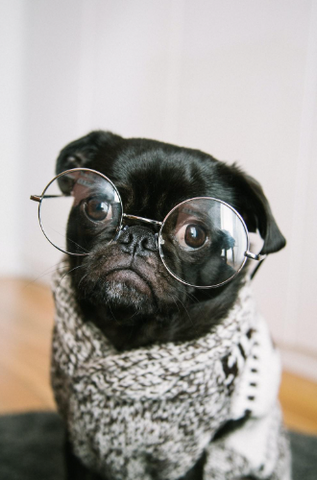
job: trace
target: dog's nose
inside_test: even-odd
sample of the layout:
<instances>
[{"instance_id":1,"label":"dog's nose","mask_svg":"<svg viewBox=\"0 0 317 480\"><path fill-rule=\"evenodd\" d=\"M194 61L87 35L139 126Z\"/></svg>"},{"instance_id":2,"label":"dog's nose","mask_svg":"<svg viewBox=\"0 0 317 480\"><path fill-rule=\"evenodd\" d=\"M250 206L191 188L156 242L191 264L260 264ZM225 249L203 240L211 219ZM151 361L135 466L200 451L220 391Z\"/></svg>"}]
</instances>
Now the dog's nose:
<instances>
[{"instance_id":1,"label":"dog's nose","mask_svg":"<svg viewBox=\"0 0 317 480\"><path fill-rule=\"evenodd\" d=\"M130 226L125 226L121 231L119 235L117 240L121 247L123 252L133 255L147 255L150 250L152 252L157 250L157 237L153 231L149 228L138 225L134 225Z\"/></svg>"}]
</instances>

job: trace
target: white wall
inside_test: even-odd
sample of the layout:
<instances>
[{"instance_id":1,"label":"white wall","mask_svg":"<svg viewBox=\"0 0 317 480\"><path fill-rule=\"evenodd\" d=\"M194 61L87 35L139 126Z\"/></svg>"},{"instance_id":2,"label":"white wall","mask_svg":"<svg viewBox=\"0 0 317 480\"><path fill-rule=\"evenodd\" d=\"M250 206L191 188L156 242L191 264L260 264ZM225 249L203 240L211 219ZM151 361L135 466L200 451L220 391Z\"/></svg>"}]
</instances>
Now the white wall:
<instances>
[{"instance_id":1,"label":"white wall","mask_svg":"<svg viewBox=\"0 0 317 480\"><path fill-rule=\"evenodd\" d=\"M23 2L12 2L8 0L0 3L0 64L1 68L0 77L0 126L1 152L0 163L1 167L0 180L0 217L1 221L0 240L0 272L16 274L20 273L22 267L20 241L20 222L23 211L21 207L21 178L20 174L21 156L21 144L19 139L22 133L24 112L23 103L23 63L24 19Z\"/></svg>"},{"instance_id":2,"label":"white wall","mask_svg":"<svg viewBox=\"0 0 317 480\"><path fill-rule=\"evenodd\" d=\"M1 39L0 63L3 69L0 79L2 157L1 162L1 275L20 275L47 280L59 256L42 236L37 225L36 205L28 200L30 193L39 193L53 174L56 154L66 143L94 128L110 129L122 135L150 137L204 150L223 160L236 161L262 183L279 225L288 240L288 248L269 258L254 282L259 305L269 322L275 338L282 348L285 364L293 370L317 378L316 270L317 262L310 243L316 236L316 214L317 208L316 183L317 123L317 0L239 0L151 0L1 0L0 5L0 31Z\"/></svg>"}]
</instances>

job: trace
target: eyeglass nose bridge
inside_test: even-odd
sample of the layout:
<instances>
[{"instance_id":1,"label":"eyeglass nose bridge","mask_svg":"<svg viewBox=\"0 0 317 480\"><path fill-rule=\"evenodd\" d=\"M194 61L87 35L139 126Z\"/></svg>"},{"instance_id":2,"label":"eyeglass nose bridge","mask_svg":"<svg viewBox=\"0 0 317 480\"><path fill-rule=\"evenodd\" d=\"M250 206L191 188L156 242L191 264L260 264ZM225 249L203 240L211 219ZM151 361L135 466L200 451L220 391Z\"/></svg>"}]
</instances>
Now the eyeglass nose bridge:
<instances>
[{"instance_id":1,"label":"eyeglass nose bridge","mask_svg":"<svg viewBox=\"0 0 317 480\"><path fill-rule=\"evenodd\" d=\"M147 224L159 227L161 228L163 224L163 222L158 221L146 218L128 214L123 213L122 216L122 217L130 220L137 221Z\"/></svg>"}]
</instances>

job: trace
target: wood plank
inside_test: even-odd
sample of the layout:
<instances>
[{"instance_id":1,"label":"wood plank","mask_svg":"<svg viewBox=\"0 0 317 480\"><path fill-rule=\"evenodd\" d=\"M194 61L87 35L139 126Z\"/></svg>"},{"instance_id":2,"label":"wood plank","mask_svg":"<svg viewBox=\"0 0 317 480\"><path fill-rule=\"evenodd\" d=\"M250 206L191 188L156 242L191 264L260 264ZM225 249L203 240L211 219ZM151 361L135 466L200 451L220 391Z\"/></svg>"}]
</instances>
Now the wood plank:
<instances>
[{"instance_id":1,"label":"wood plank","mask_svg":"<svg viewBox=\"0 0 317 480\"><path fill-rule=\"evenodd\" d=\"M53 397L49 382L50 344L51 331L53 323L53 303L51 294L48 287L40 284L23 280L11 279L0 279L0 286L0 412L5 413L29 410L50 409L55 409Z\"/></svg>"},{"instance_id":2,"label":"wood plank","mask_svg":"<svg viewBox=\"0 0 317 480\"><path fill-rule=\"evenodd\" d=\"M280 390L280 399L283 409L285 424L291 429L313 434L317 434L317 384L309 380L297 376L289 372L283 372L282 382Z\"/></svg>"}]
</instances>

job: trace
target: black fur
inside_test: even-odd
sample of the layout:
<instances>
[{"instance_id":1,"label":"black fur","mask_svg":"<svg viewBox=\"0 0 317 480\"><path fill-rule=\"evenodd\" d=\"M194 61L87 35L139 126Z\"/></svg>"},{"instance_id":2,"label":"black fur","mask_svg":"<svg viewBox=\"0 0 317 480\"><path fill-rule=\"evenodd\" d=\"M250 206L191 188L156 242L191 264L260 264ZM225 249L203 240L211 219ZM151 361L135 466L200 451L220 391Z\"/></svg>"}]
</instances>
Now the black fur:
<instances>
[{"instance_id":1,"label":"black fur","mask_svg":"<svg viewBox=\"0 0 317 480\"><path fill-rule=\"evenodd\" d=\"M216 289L200 290L186 286L171 277L163 266L158 254L154 240L156 231L153 227L129 223L128 228L122 231L116 241L109 245L103 244L101 236L97 240L91 239L89 244L90 254L85 257L70 257L72 281L85 318L94 321L115 346L121 350L134 348L155 342L177 341L190 339L203 335L224 318L235 301L245 273L246 268L230 282ZM236 209L244 219L250 232L258 231L264 241L262 253L273 253L284 247L285 241L273 217L267 200L259 183L245 174L235 165L229 166L200 151L175 146L147 139L126 139L108 132L96 131L67 145L61 152L57 160L56 174L77 167L91 168L105 174L117 187L121 196L125 213L161 221L174 206L187 199L199 196L209 196L225 201ZM188 478L201 478L201 463L193 469Z\"/></svg>"}]
</instances>

